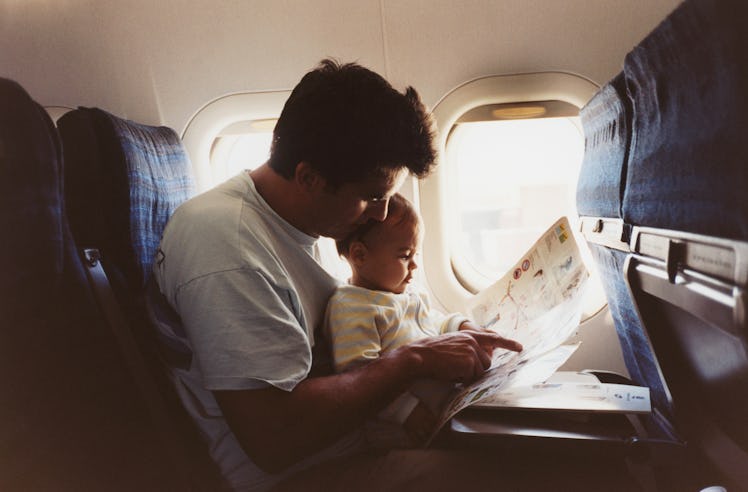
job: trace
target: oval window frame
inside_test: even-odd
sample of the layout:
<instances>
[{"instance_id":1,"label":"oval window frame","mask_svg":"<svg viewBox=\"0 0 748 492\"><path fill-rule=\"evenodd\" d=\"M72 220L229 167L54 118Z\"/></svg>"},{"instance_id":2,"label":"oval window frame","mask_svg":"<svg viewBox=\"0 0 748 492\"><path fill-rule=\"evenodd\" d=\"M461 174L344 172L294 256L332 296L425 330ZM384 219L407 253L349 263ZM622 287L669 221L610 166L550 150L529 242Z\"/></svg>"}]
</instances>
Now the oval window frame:
<instances>
[{"instance_id":1,"label":"oval window frame","mask_svg":"<svg viewBox=\"0 0 748 492\"><path fill-rule=\"evenodd\" d=\"M213 183L210 165L211 149L216 138L223 130L232 125L242 121L248 121L274 119L278 118L286 101L291 93L289 89L278 91L252 92L235 93L222 96L207 103L191 117L181 134L181 138L191 160L198 192L204 192L219 183Z\"/></svg>"},{"instance_id":2,"label":"oval window frame","mask_svg":"<svg viewBox=\"0 0 748 492\"><path fill-rule=\"evenodd\" d=\"M418 183L419 207L429 239L423 246L424 273L431 290L437 301L449 311L460 311L473 293L459 281L452 263L453 253L449 236L451 228L458 223L447 200L449 170L443 161L448 137L453 126L463 115L481 106L555 100L567 102L581 109L599 89L598 85L580 75L564 72L538 72L519 74L486 76L462 84L445 95L434 107L433 114L438 129L435 142L438 152L438 164L432 174Z\"/></svg>"}]
</instances>

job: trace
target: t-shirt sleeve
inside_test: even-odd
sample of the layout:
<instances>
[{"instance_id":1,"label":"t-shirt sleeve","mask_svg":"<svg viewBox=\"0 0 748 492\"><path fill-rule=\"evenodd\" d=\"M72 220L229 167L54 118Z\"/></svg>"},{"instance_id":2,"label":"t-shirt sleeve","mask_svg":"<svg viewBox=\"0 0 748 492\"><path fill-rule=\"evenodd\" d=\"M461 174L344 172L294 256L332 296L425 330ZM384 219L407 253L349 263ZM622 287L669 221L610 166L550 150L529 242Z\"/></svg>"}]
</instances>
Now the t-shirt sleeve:
<instances>
[{"instance_id":1,"label":"t-shirt sleeve","mask_svg":"<svg viewBox=\"0 0 748 492\"><path fill-rule=\"evenodd\" d=\"M303 318L298 297L290 290L276 285L258 270L241 268L211 274L193 280L179 289L176 298L177 308L181 315L183 324L194 351L194 363L199 364L205 387L210 390L241 389L255 389L269 385L288 391L308 375L311 365L311 350L308 338L299 320Z\"/></svg>"}]
</instances>

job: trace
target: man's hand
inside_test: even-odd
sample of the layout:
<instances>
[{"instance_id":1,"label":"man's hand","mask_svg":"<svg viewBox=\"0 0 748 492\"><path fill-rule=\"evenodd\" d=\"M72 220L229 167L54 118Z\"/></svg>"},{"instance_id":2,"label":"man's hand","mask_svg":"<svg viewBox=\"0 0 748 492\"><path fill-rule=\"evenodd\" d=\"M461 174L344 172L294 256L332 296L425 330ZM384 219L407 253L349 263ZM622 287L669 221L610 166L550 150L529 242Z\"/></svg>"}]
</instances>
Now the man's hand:
<instances>
[{"instance_id":1,"label":"man's hand","mask_svg":"<svg viewBox=\"0 0 748 492\"><path fill-rule=\"evenodd\" d=\"M518 342L506 339L492 331L486 330L477 331L468 329L433 337L425 338L399 348L393 352L406 351L415 359L418 376L446 381L467 383L476 380L490 367L492 351L496 348L502 348L515 351L521 351L522 347Z\"/></svg>"},{"instance_id":2,"label":"man's hand","mask_svg":"<svg viewBox=\"0 0 748 492\"><path fill-rule=\"evenodd\" d=\"M459 331L469 331L487 333L485 332L497 333L489 328L486 328L477 324L471 320L467 320L460 324L458 328ZM495 348L502 348L516 352L520 352L524 349L519 342L501 337L505 343L491 347L485 347L484 349L490 352Z\"/></svg>"},{"instance_id":3,"label":"man's hand","mask_svg":"<svg viewBox=\"0 0 748 492\"><path fill-rule=\"evenodd\" d=\"M490 329L484 327L479 325L471 320L466 320L459 325L458 330L461 331L479 331L483 332L490 331Z\"/></svg>"},{"instance_id":4,"label":"man's hand","mask_svg":"<svg viewBox=\"0 0 748 492\"><path fill-rule=\"evenodd\" d=\"M495 348L522 350L517 343L503 338L491 331L464 330L435 337L429 337L401 347L359 368L345 373L302 380L292 391L285 391L272 387L253 390L226 390L213 392L228 424L245 451L256 464L268 472L277 472L325 447L360 425L413 384L418 378L429 377L445 381L468 382L478 378L490 365L490 356Z\"/></svg>"}]
</instances>

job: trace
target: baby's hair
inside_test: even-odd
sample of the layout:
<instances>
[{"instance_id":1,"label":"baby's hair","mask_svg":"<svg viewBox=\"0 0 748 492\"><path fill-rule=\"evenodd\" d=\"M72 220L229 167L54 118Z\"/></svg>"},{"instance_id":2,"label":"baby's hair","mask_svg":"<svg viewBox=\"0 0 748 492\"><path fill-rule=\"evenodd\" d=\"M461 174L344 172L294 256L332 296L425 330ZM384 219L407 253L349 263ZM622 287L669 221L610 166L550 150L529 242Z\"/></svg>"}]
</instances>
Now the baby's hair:
<instances>
[{"instance_id":1,"label":"baby's hair","mask_svg":"<svg viewBox=\"0 0 748 492\"><path fill-rule=\"evenodd\" d=\"M358 241L362 242L369 232L386 224L392 226L396 226L403 223L416 223L420 220L417 212L411 202L399 193L395 193L389 200L387 218L382 222L372 219L359 226L345 238L337 241L336 242L338 253L342 256L347 257L351 243Z\"/></svg>"}]
</instances>

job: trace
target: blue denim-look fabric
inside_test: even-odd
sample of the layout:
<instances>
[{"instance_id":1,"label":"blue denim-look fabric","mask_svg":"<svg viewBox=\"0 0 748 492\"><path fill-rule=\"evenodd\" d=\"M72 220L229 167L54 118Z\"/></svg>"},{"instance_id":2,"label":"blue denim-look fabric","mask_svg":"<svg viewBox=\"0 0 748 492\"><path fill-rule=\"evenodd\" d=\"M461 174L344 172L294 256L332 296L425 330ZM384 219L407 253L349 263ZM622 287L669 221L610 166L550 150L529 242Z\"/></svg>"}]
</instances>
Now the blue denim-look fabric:
<instances>
[{"instance_id":1,"label":"blue denim-look fabric","mask_svg":"<svg viewBox=\"0 0 748 492\"><path fill-rule=\"evenodd\" d=\"M593 244L589 244L598 268L620 343L625 363L631 379L637 384L649 387L653 406L657 408L664 416L669 418L673 413L666 394L649 340L646 335L637 311L635 307L624 279L623 268L627 253Z\"/></svg>"},{"instance_id":2,"label":"blue denim-look fabric","mask_svg":"<svg viewBox=\"0 0 748 492\"><path fill-rule=\"evenodd\" d=\"M586 141L586 153L579 184L577 199L580 215L622 217L625 223L744 240L748 239L748 151L743 143L748 111L748 59L745 55L748 37L741 24L747 17L748 3L743 0L687 0L626 56L623 72L601 90L581 112ZM590 244L599 268L622 347L625 362L633 381L651 387L654 404L667 416L672 415L648 339L623 277L622 267L626 254ZM622 126L630 122L630 144ZM630 110L630 120L622 113Z\"/></svg>"},{"instance_id":3,"label":"blue denim-look fabric","mask_svg":"<svg viewBox=\"0 0 748 492\"><path fill-rule=\"evenodd\" d=\"M151 405L143 398L142 387L132 377L119 343L94 299L65 214L62 152L59 137L48 114L15 82L0 78L0 278L0 385L4 393L0 422L1 490L108 490L114 486L122 490L187 490L184 469L165 457L172 449L164 444L164 428L151 418Z\"/></svg>"},{"instance_id":4,"label":"blue denim-look fabric","mask_svg":"<svg viewBox=\"0 0 748 492\"><path fill-rule=\"evenodd\" d=\"M80 108L63 116L58 123L68 164L66 168L67 198L70 205L69 213L74 235L82 247L99 247L103 254L122 276L129 288L142 289L151 275L151 270L162 232L169 218L178 206L194 194L195 188L189 159L179 138L171 128L144 125L117 117L97 108Z\"/></svg>"},{"instance_id":5,"label":"blue denim-look fabric","mask_svg":"<svg viewBox=\"0 0 748 492\"><path fill-rule=\"evenodd\" d=\"M63 268L63 218L62 160L59 140L51 120L44 109L36 103L20 85L10 80L0 78L0 229L0 319L8 323L12 313L24 316L40 308L39 302L55 294Z\"/></svg>"},{"instance_id":6,"label":"blue denim-look fabric","mask_svg":"<svg viewBox=\"0 0 748 492\"><path fill-rule=\"evenodd\" d=\"M627 55L623 67L633 107L633 134L623 206L623 218L627 223L735 239L748 239L748 157L746 133L748 126L748 32L743 24L747 18L748 3L743 0L692 0L684 3Z\"/></svg>"},{"instance_id":7,"label":"blue denim-look fabric","mask_svg":"<svg viewBox=\"0 0 748 492\"><path fill-rule=\"evenodd\" d=\"M580 111L580 119L583 127L585 139L585 152L577 187L577 207L579 215L612 218L622 218L621 203L625 184L628 150L630 141L631 109L625 86L624 74L620 73L612 81L604 86Z\"/></svg>"},{"instance_id":8,"label":"blue denim-look fabric","mask_svg":"<svg viewBox=\"0 0 748 492\"><path fill-rule=\"evenodd\" d=\"M169 218L176 208L193 195L195 188L191 172L190 162L183 146L175 132L171 128L146 126L118 118L108 114L103 114L109 119L124 157L127 175L130 238L136 263L140 270L141 286L145 284L151 273L155 253L158 247L163 230Z\"/></svg>"}]
</instances>

